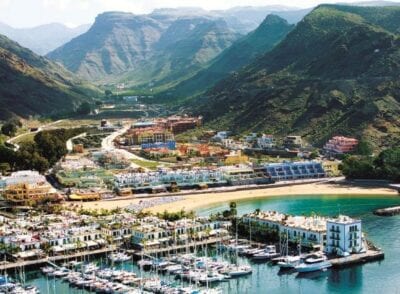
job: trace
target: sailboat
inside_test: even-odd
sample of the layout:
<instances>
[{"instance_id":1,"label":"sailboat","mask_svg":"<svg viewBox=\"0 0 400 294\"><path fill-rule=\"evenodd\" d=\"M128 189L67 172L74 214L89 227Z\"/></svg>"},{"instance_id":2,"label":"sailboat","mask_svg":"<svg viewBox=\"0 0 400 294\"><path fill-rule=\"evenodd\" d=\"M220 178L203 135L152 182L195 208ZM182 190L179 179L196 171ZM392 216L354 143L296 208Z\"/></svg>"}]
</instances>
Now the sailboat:
<instances>
[{"instance_id":1,"label":"sailboat","mask_svg":"<svg viewBox=\"0 0 400 294\"><path fill-rule=\"evenodd\" d=\"M286 243L284 249L286 253L282 260L277 263L281 270L282 269L283 270L292 269L299 264L301 259L300 254L301 256L301 242L300 240L299 247L299 251L300 251L298 256L289 256L288 253L288 233L286 230Z\"/></svg>"},{"instance_id":2,"label":"sailboat","mask_svg":"<svg viewBox=\"0 0 400 294\"><path fill-rule=\"evenodd\" d=\"M233 278L242 276L247 275L252 273L252 269L251 266L245 265L239 265L238 262L238 230L237 225L238 227L238 223L236 220L236 247L236 254L235 265L234 267L230 269L228 273L229 277Z\"/></svg>"}]
</instances>

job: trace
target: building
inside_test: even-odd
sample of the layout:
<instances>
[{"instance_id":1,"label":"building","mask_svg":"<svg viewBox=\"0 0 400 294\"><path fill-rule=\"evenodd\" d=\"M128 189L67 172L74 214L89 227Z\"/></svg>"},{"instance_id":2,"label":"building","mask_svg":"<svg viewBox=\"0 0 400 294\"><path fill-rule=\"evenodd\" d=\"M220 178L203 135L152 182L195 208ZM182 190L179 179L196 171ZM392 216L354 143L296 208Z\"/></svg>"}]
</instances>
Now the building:
<instances>
[{"instance_id":1,"label":"building","mask_svg":"<svg viewBox=\"0 0 400 294\"><path fill-rule=\"evenodd\" d=\"M265 173L265 170L256 170L249 166L245 165L238 165L236 166L229 166L221 167L221 170L225 176L225 177L230 185L242 185L263 184L268 184L272 182L271 178Z\"/></svg>"},{"instance_id":2,"label":"building","mask_svg":"<svg viewBox=\"0 0 400 294\"><path fill-rule=\"evenodd\" d=\"M283 143L284 147L289 149L298 148L304 147L303 146L303 141L301 136L288 136L284 139Z\"/></svg>"},{"instance_id":3,"label":"building","mask_svg":"<svg viewBox=\"0 0 400 294\"><path fill-rule=\"evenodd\" d=\"M50 200L51 201L61 201L62 198L53 187L49 184L44 176L35 171L20 171L12 173L10 177L5 177L4 180L5 185L4 186L3 197L8 201L17 204L25 205L32 201Z\"/></svg>"},{"instance_id":4,"label":"building","mask_svg":"<svg viewBox=\"0 0 400 294\"><path fill-rule=\"evenodd\" d=\"M328 177L335 177L343 175L340 169L340 162L338 161L325 160L322 162L322 166L325 172Z\"/></svg>"},{"instance_id":5,"label":"building","mask_svg":"<svg viewBox=\"0 0 400 294\"><path fill-rule=\"evenodd\" d=\"M342 154L349 153L354 151L358 144L358 140L354 138L347 137L341 136L335 136L327 142L323 148L327 154Z\"/></svg>"},{"instance_id":6,"label":"building","mask_svg":"<svg viewBox=\"0 0 400 294\"><path fill-rule=\"evenodd\" d=\"M129 130L125 136L126 141L125 141L127 145L138 145L154 143L165 143L170 141L174 141L174 137L171 132L162 128L156 127L145 128L133 129Z\"/></svg>"},{"instance_id":7,"label":"building","mask_svg":"<svg viewBox=\"0 0 400 294\"><path fill-rule=\"evenodd\" d=\"M247 155L243 155L241 151L239 150L235 152L232 152L229 154L225 156L225 165L231 165L244 164L248 162L249 162L249 158Z\"/></svg>"},{"instance_id":8,"label":"building","mask_svg":"<svg viewBox=\"0 0 400 294\"><path fill-rule=\"evenodd\" d=\"M276 146L275 141L273 135L267 135L263 134L261 137L257 138L257 147L263 149L271 149L275 147Z\"/></svg>"},{"instance_id":9,"label":"building","mask_svg":"<svg viewBox=\"0 0 400 294\"><path fill-rule=\"evenodd\" d=\"M318 246L323 247L326 242L326 220L324 217L316 216L294 216L288 215L274 211L268 211L264 212L254 213L243 216L242 220L243 224L250 226L251 225L256 225L262 230L275 231L283 236L287 236L289 241L294 243L301 242L302 246L311 247Z\"/></svg>"},{"instance_id":10,"label":"building","mask_svg":"<svg viewBox=\"0 0 400 294\"><path fill-rule=\"evenodd\" d=\"M42 201L46 200L53 201L60 201L64 199L57 192L49 183L45 182L35 183L36 184L28 183L21 183L17 184L7 185L3 192L3 196L6 200L15 204L19 204L24 205L28 204L32 201Z\"/></svg>"},{"instance_id":11,"label":"building","mask_svg":"<svg viewBox=\"0 0 400 294\"><path fill-rule=\"evenodd\" d=\"M303 162L291 162L273 163L265 164L264 167L266 170L268 175L275 181L294 180L303 179L322 178L326 176L326 174L320 162L312 161L305 161Z\"/></svg>"},{"instance_id":12,"label":"building","mask_svg":"<svg viewBox=\"0 0 400 294\"><path fill-rule=\"evenodd\" d=\"M347 216L340 215L336 218L327 220L327 240L325 249L326 253L331 254L336 254L342 256L347 256L353 253L358 253L365 252L366 250L363 242L361 220L353 219Z\"/></svg>"},{"instance_id":13,"label":"building","mask_svg":"<svg viewBox=\"0 0 400 294\"><path fill-rule=\"evenodd\" d=\"M147 143L141 144L141 148L145 150L148 149L164 149L175 150L176 148L176 141L169 141L165 142Z\"/></svg>"}]
</instances>

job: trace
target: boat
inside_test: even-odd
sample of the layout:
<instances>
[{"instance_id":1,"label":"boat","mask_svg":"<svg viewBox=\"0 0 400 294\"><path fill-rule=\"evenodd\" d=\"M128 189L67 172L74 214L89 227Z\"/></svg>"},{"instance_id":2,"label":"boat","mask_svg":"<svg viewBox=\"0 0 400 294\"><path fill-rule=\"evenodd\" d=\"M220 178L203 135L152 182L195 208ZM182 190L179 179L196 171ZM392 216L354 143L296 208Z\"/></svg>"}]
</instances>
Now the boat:
<instances>
[{"instance_id":1,"label":"boat","mask_svg":"<svg viewBox=\"0 0 400 294\"><path fill-rule=\"evenodd\" d=\"M109 259L113 262L123 262L128 261L132 258L130 256L122 252L116 252L118 253L113 253L109 255Z\"/></svg>"},{"instance_id":2,"label":"boat","mask_svg":"<svg viewBox=\"0 0 400 294\"><path fill-rule=\"evenodd\" d=\"M42 273L48 275L46 274L52 273L56 270L54 268L50 266L45 266L47 267L42 267L41 269Z\"/></svg>"},{"instance_id":3,"label":"boat","mask_svg":"<svg viewBox=\"0 0 400 294\"><path fill-rule=\"evenodd\" d=\"M275 245L268 245L262 252L254 254L252 257L253 260L257 261L268 260L275 257L279 256L279 253L276 252L276 248Z\"/></svg>"},{"instance_id":4,"label":"boat","mask_svg":"<svg viewBox=\"0 0 400 294\"><path fill-rule=\"evenodd\" d=\"M300 256L286 256L282 258L282 260L277 263L281 270L282 269L292 269L299 265L301 258Z\"/></svg>"},{"instance_id":5,"label":"boat","mask_svg":"<svg viewBox=\"0 0 400 294\"><path fill-rule=\"evenodd\" d=\"M252 269L251 266L248 266L244 265L242 266L238 266L233 268L227 272L228 276L232 278L243 276L247 275L252 273Z\"/></svg>"},{"instance_id":6,"label":"boat","mask_svg":"<svg viewBox=\"0 0 400 294\"><path fill-rule=\"evenodd\" d=\"M283 258L277 262L277 264L280 268L282 270L286 270L293 269L300 263L301 259L301 238L299 244L298 243L299 255L297 256L291 256L287 253L289 253L289 245L288 241L289 241L288 231L286 231L286 233L285 244L281 245L283 248L284 253L285 251L285 256L281 257Z\"/></svg>"},{"instance_id":7,"label":"boat","mask_svg":"<svg viewBox=\"0 0 400 294\"><path fill-rule=\"evenodd\" d=\"M295 267L296 271L300 273L317 271L324 270L332 266L331 262L327 259L327 257L321 254L316 255L318 254L312 256L305 259L305 261L296 266Z\"/></svg>"},{"instance_id":8,"label":"boat","mask_svg":"<svg viewBox=\"0 0 400 294\"><path fill-rule=\"evenodd\" d=\"M141 269L146 270L150 270L153 264L153 261L148 259L142 259L138 261L137 264Z\"/></svg>"}]
</instances>

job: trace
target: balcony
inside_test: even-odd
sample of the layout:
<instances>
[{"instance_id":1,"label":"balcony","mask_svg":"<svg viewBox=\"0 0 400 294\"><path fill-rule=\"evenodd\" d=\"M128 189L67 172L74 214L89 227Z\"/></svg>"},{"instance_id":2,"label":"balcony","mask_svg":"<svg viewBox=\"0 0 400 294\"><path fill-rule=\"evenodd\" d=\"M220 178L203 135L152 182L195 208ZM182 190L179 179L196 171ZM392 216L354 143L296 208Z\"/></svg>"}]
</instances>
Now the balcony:
<instances>
[{"instance_id":1,"label":"balcony","mask_svg":"<svg viewBox=\"0 0 400 294\"><path fill-rule=\"evenodd\" d=\"M331 241L332 240L340 240L340 237L333 234L330 236Z\"/></svg>"},{"instance_id":2,"label":"balcony","mask_svg":"<svg viewBox=\"0 0 400 294\"><path fill-rule=\"evenodd\" d=\"M338 229L332 228L328 231L335 233L340 233L340 230Z\"/></svg>"}]
</instances>

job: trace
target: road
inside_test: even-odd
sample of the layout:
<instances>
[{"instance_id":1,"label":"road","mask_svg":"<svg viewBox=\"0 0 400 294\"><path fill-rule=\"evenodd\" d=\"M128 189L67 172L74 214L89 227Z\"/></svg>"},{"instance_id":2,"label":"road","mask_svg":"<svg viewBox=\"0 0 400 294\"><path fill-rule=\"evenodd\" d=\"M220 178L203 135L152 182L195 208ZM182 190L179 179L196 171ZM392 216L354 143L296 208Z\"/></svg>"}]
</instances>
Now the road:
<instances>
[{"instance_id":1,"label":"road","mask_svg":"<svg viewBox=\"0 0 400 294\"><path fill-rule=\"evenodd\" d=\"M19 145L13 142L17 140L17 139L29 134L35 134L43 130L50 129L48 128L55 124L56 124L63 121L64 120L58 120L41 126L35 131L29 131L18 135L7 140L6 142L14 146L14 151L16 151L19 149Z\"/></svg>"}]
</instances>

